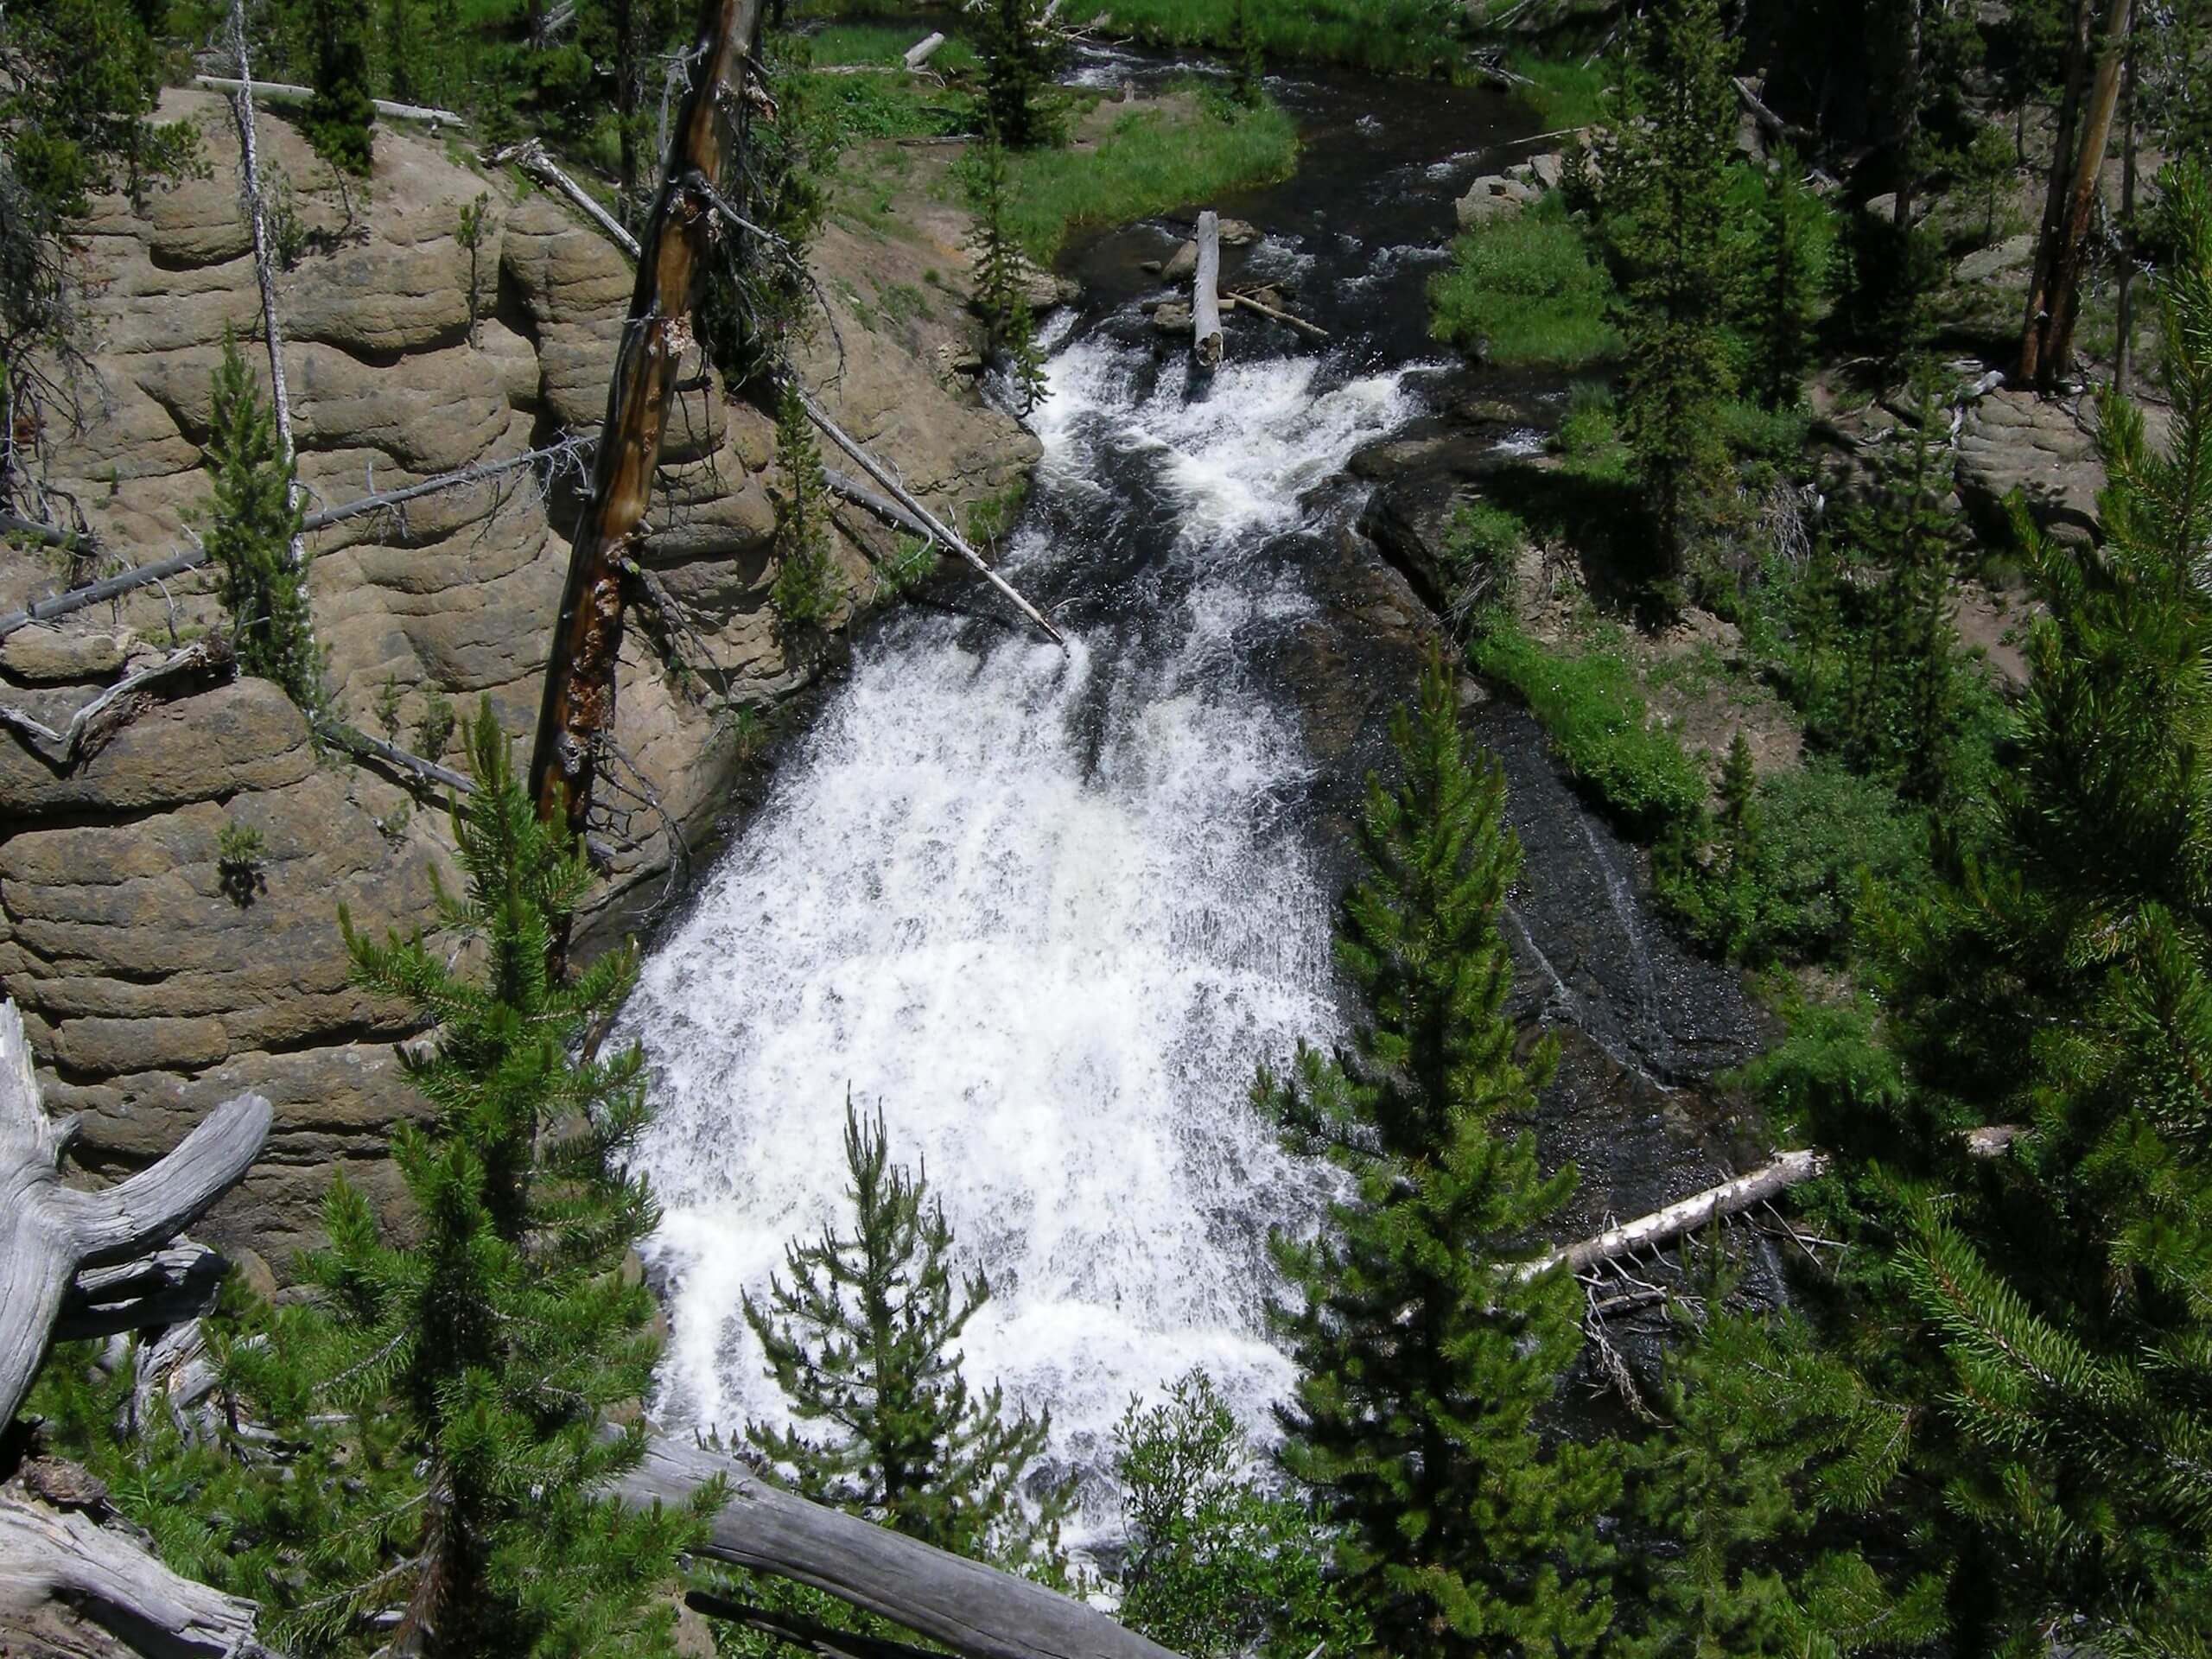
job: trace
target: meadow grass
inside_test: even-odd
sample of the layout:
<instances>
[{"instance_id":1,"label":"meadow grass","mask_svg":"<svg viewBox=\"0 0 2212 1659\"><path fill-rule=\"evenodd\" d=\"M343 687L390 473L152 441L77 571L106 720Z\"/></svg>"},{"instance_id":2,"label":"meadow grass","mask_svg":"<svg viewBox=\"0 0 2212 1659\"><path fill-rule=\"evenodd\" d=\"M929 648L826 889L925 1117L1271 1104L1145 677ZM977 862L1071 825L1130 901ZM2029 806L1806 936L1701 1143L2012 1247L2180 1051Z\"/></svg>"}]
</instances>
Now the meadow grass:
<instances>
[{"instance_id":1,"label":"meadow grass","mask_svg":"<svg viewBox=\"0 0 2212 1659\"><path fill-rule=\"evenodd\" d=\"M861 23L831 23L807 38L814 66L901 65L904 54L929 32L918 25L891 25ZM980 69L982 62L969 43L947 29L948 39L929 60L929 69L944 75Z\"/></svg>"},{"instance_id":2,"label":"meadow grass","mask_svg":"<svg viewBox=\"0 0 2212 1659\"><path fill-rule=\"evenodd\" d=\"M1520 89L1520 96L1535 108L1545 130L1557 130L1589 126L1603 118L1603 95L1611 72L1603 60L1586 63L1578 57L1548 59L1516 54L1510 67L1533 84Z\"/></svg>"},{"instance_id":3,"label":"meadow grass","mask_svg":"<svg viewBox=\"0 0 2212 1659\"><path fill-rule=\"evenodd\" d=\"M1518 214L1472 227L1453 242L1453 264L1430 279L1431 333L1472 356L1504 365L1540 364L1576 368L1618 353L1622 343L1607 315L1614 288L1609 275L1591 256L1581 231L1569 220L1555 193Z\"/></svg>"},{"instance_id":4,"label":"meadow grass","mask_svg":"<svg viewBox=\"0 0 2212 1659\"><path fill-rule=\"evenodd\" d=\"M1054 257L1070 235L1084 229L1119 225L1236 188L1287 177L1294 163L1298 143L1294 124L1282 111L1269 103L1254 110L1205 110L1181 118L1154 110L1122 116L1093 150L1046 149L1018 154L1011 158L1009 231L1026 254L1042 264Z\"/></svg>"},{"instance_id":5,"label":"meadow grass","mask_svg":"<svg viewBox=\"0 0 2212 1659\"><path fill-rule=\"evenodd\" d=\"M1429 0L1251 0L1252 25L1262 51L1272 59L1336 63L1381 73L1457 73L1466 63L1464 44L1452 29L1439 22L1440 9ZM1110 15L1113 33L1131 35L1154 45L1226 49L1231 41L1236 0L1080 0L1067 9L1071 16L1083 22Z\"/></svg>"}]
</instances>

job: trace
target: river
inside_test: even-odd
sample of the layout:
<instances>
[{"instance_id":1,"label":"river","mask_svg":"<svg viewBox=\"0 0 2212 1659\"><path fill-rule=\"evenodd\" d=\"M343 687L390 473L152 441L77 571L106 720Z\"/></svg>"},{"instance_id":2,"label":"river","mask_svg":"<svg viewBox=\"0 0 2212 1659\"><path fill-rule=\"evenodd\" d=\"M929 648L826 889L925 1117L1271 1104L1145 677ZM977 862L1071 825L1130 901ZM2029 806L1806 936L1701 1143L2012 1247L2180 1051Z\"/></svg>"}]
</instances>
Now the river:
<instances>
[{"instance_id":1,"label":"river","mask_svg":"<svg viewBox=\"0 0 2212 1659\"><path fill-rule=\"evenodd\" d=\"M844 1219L842 1125L847 1102L884 1115L895 1159L924 1167L969 1262L989 1273L994 1294L962 1342L969 1378L1052 1413L1054 1464L1096 1477L1129 1398L1202 1363L1262 1439L1292 1373L1262 1332L1268 1229L1311 1225L1328 1178L1284 1156L1246 1104L1255 1063L1346 1029L1329 936L1363 773L1383 760L1387 710L1406 695L1429 626L1409 592L1353 532L1365 488L1346 474L1351 456L1464 392L1467 374L1424 339L1421 288L1452 233L1453 195L1535 124L1496 93L1318 77L1271 82L1305 136L1298 177L1215 204L1263 232L1228 271L1283 280L1337 340L1318 350L1279 328L1233 316L1224 368L1201 379L1141 309L1181 227L1162 219L1097 238L1071 259L1087 297L1050 326L1049 397L1032 419L1045 453L1003 569L1070 634L1067 653L985 614L987 601L905 610L864 631L846 674L783 754L762 804L652 950L622 1026L645 1043L661 1112L639 1154L666 1211L648 1256L671 1312L659 1414L725 1429L785 1418L740 1308L781 1266L785 1243ZM1685 1038L1713 999L1675 957L1656 967L1628 850L1583 816L1522 714L1491 707L1475 718L1507 760L1531 868L1516 906L1523 1014L1558 1023L1571 1047L1554 1100L1567 1149L1601 1166L1586 1211L1694 1182L1709 1164L1669 1120ZM1163 73L1155 60L1090 54L1077 73L1114 83ZM1112 1493L1091 1478L1077 1539L1114 1530Z\"/></svg>"}]
</instances>

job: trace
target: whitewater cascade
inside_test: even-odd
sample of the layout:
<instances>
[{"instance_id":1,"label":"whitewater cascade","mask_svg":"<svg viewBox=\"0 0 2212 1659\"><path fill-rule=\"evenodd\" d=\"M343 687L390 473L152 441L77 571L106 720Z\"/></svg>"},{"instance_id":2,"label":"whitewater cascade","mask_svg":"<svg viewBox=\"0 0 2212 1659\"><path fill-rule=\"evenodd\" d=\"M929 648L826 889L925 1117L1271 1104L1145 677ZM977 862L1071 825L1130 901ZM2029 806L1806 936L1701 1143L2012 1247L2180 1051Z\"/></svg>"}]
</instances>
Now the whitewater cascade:
<instances>
[{"instance_id":1,"label":"whitewater cascade","mask_svg":"<svg viewBox=\"0 0 2212 1659\"><path fill-rule=\"evenodd\" d=\"M995 1293L963 1340L969 1379L1052 1412L1054 1451L1065 1467L1096 1470L1129 1396L1204 1363L1262 1434L1291 1368L1261 1335L1268 1228L1311 1221L1323 1177L1283 1156L1246 1102L1255 1061L1337 1033L1329 945L1332 906L1306 836L1284 807L1308 769L1294 715L1268 704L1243 666L1255 645L1298 626L1313 605L1268 548L1306 530L1299 498L1417 408L1403 369L1363 378L1307 355L1231 362L1194 396L1180 359L1159 365L1134 315L1097 325L1052 356L1035 495L1005 566L1026 592L1066 594L1071 652L953 614L912 609L878 632L780 769L770 798L649 962L622 1024L648 1051L661 1112L639 1156L666 1211L649 1259L669 1288L673 1331L658 1405L669 1419L723 1427L786 1419L740 1308L782 1265L785 1242L845 1219L842 1128L846 1100L885 1113L894 1160L924 1165L968 1262L988 1270Z\"/></svg>"}]
</instances>

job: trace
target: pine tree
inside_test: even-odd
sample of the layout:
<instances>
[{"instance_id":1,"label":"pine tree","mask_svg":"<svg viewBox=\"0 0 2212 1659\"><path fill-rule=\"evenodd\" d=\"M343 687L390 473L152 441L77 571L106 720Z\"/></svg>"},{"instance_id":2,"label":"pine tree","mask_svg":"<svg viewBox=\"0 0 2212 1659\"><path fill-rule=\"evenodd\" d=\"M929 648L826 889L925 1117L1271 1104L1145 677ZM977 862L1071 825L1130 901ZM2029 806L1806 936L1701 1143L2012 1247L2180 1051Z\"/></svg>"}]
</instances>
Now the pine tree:
<instances>
[{"instance_id":1,"label":"pine tree","mask_svg":"<svg viewBox=\"0 0 2212 1659\"><path fill-rule=\"evenodd\" d=\"M1227 53L1232 74L1232 94L1236 102L1249 108L1256 107L1264 100L1264 60L1251 0L1235 0Z\"/></svg>"},{"instance_id":2,"label":"pine tree","mask_svg":"<svg viewBox=\"0 0 2212 1659\"><path fill-rule=\"evenodd\" d=\"M1722 324L1732 278L1726 234L1727 178L1738 116L1729 72L1733 53L1721 25L1718 0L1657 0L1629 25L1612 133L1596 148L1607 228L1624 279L1624 430L1636 459L1647 511L1658 540L1662 575L1677 577L1726 462L1717 413L1730 388Z\"/></svg>"},{"instance_id":3,"label":"pine tree","mask_svg":"<svg viewBox=\"0 0 2212 1659\"><path fill-rule=\"evenodd\" d=\"M2203 1653L2212 1635L2212 905L2199 874L2212 866L2212 604L2202 585L2204 550L2212 536L2212 186L2192 167L2169 181L2182 242L2160 284L2172 431L2164 454L2149 445L2139 413L2109 395L2102 404L2103 544L2078 550L2046 543L2018 514L2049 613L2034 624L2016 762L2002 775L1984 836L1954 834L1948 885L1897 922L1890 993L1920 1092L1919 1116L1936 1132L1962 1122L2024 1121L2032 1132L2000 1163L1943 1159L1936 1134L1903 1141L1861 1196L1891 1247L1869 1322L1916 1316L1886 1384L1924 1414L1925 1459L1942 1482L1942 1506L1923 1522L1968 1587L1961 1652L2028 1651L2055 1630L2102 1653Z\"/></svg>"},{"instance_id":4,"label":"pine tree","mask_svg":"<svg viewBox=\"0 0 2212 1659\"><path fill-rule=\"evenodd\" d=\"M827 528L827 484L813 430L795 382L787 383L779 401L776 429L776 456L785 486L776 501L772 546L778 567L770 594L779 624L797 633L820 627L834 612L838 595Z\"/></svg>"},{"instance_id":5,"label":"pine tree","mask_svg":"<svg viewBox=\"0 0 2212 1659\"><path fill-rule=\"evenodd\" d=\"M309 17L315 52L314 96L302 112L302 129L317 154L340 172L366 175L372 168L374 111L371 99L365 40L368 12L357 0L309 0Z\"/></svg>"},{"instance_id":6,"label":"pine tree","mask_svg":"<svg viewBox=\"0 0 2212 1659\"><path fill-rule=\"evenodd\" d=\"M290 544L300 526L300 512L290 499L292 468L281 459L271 412L233 339L226 337L223 359L213 380L211 430L203 459L212 476L212 498L205 512L207 550L217 574L216 596L231 620L232 644L243 671L276 682L302 709L313 714L324 704L321 658L310 629L306 569L290 563Z\"/></svg>"},{"instance_id":7,"label":"pine tree","mask_svg":"<svg viewBox=\"0 0 2212 1659\"><path fill-rule=\"evenodd\" d=\"M1744 321L1751 348L1746 382L1770 410L1794 406L1801 395L1802 377L1812 362L1815 328L1827 296L1834 251L1834 221L1824 203L1801 181L1799 162L1786 147L1773 156L1769 175L1760 177Z\"/></svg>"},{"instance_id":8,"label":"pine tree","mask_svg":"<svg viewBox=\"0 0 2212 1659\"><path fill-rule=\"evenodd\" d=\"M1542 1176L1525 1122L1554 1059L1548 1040L1522 1060L1503 1007L1511 969L1498 918L1520 853L1503 820L1503 777L1496 761L1467 753L1448 672L1432 660L1414 708L1400 711L1392 728L1404 779L1394 791L1372 780L1358 838L1364 875L1346 898L1338 957L1368 1011L1351 1052L1330 1059L1303 1047L1287 1076L1262 1069L1254 1099L1282 1123L1288 1146L1331 1157L1356 1183L1352 1195L1331 1205L1318 1239L1275 1239L1276 1262L1297 1297L1271 1314L1300 1368L1294 1402L1282 1409L1285 1467L1315 1491L1342 1535L1339 1560L1348 1589L1388 1652L1414 1659L1514 1652L1589 1653L1605 1636L1612 1611L1594 1518L1618 1489L1607 1451L1569 1443L1547 1449L1533 1420L1580 1348L1580 1289L1562 1268L1528 1274L1538 1229L1565 1201L1576 1179L1572 1166Z\"/></svg>"},{"instance_id":9,"label":"pine tree","mask_svg":"<svg viewBox=\"0 0 2212 1659\"><path fill-rule=\"evenodd\" d=\"M978 47L985 60L984 114L986 129L995 142L1017 150L1046 147L1057 140L1056 124L1044 101L1054 53L1042 20L1042 0L982 0L978 24Z\"/></svg>"},{"instance_id":10,"label":"pine tree","mask_svg":"<svg viewBox=\"0 0 2212 1659\"><path fill-rule=\"evenodd\" d=\"M976 255L975 299L985 319L988 349L1003 361L1023 415L1029 412L1049 394L1045 367L1027 294L1027 269L1009 228L1008 162L1005 148L988 139L979 148L967 175L968 191L976 221L969 241Z\"/></svg>"},{"instance_id":11,"label":"pine tree","mask_svg":"<svg viewBox=\"0 0 2212 1659\"><path fill-rule=\"evenodd\" d=\"M1942 1580L1924 1573L1892 1592L1857 1548L1804 1547L1823 1507L1853 1509L1893 1472L1902 1445L1897 1416L1870 1396L1849 1368L1819 1352L1795 1315L1728 1306L1736 1275L1719 1260L1717 1243L1696 1275L1700 1298L1671 1309L1681 1329L1668 1344L1656 1402L1659 1427L1630 1452L1633 1506L1651 1541L1635 1558L1622 1599L1639 1612L1623 1649L1629 1659L1720 1659L1721 1656L1847 1655L1870 1649L1903 1653L1929 1645L1945 1630Z\"/></svg>"},{"instance_id":12,"label":"pine tree","mask_svg":"<svg viewBox=\"0 0 2212 1659\"><path fill-rule=\"evenodd\" d=\"M890 1162L880 1110L871 1124L847 1102L845 1147L855 1230L787 1247L788 1283L774 1278L764 1300L744 1299L746 1319L763 1345L771 1371L801 1424L830 1426L831 1439L748 1423L746 1434L798 1491L878 1518L894 1529L956 1553L1021 1563L1052 1549L1069 1494L1047 1491L1034 1517L1025 1510L1022 1494L1049 1436L1050 1415L1009 1414L997 1385L979 1397L969 1394L954 1343L991 1292L980 1271L955 1284L950 1229L923 1178Z\"/></svg>"}]
</instances>

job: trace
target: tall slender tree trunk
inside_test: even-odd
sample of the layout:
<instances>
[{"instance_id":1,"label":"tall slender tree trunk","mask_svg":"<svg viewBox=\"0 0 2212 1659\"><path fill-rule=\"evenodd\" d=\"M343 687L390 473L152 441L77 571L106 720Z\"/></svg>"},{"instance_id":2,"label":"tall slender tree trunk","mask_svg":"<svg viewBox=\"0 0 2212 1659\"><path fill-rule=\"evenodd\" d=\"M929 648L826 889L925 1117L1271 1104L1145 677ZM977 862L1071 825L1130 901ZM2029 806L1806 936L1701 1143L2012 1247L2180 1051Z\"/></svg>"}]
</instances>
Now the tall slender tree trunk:
<instances>
[{"instance_id":1,"label":"tall slender tree trunk","mask_svg":"<svg viewBox=\"0 0 2212 1659\"><path fill-rule=\"evenodd\" d=\"M2018 378L2024 384L2035 380L2042 347L2042 327L2049 308L2075 148L2075 136L2089 71L2089 38L2094 0L2075 0L2073 37L2065 81L2055 121L2047 177L2045 202L2039 224L2037 244L2024 323Z\"/></svg>"},{"instance_id":2,"label":"tall slender tree trunk","mask_svg":"<svg viewBox=\"0 0 2212 1659\"><path fill-rule=\"evenodd\" d=\"M741 140L747 76L754 73L764 0L702 0L687 87L656 200L641 237L637 280L613 375L588 496L579 520L552 644L531 770L531 790L539 816L582 836L604 747L612 736L625 601L621 565L640 537L680 361L691 346L689 314L696 302L714 242L714 209L692 180L718 181ZM556 944L556 960L565 956L565 939Z\"/></svg>"},{"instance_id":3,"label":"tall slender tree trunk","mask_svg":"<svg viewBox=\"0 0 2212 1659\"><path fill-rule=\"evenodd\" d=\"M2133 0L2110 0L2105 27L2098 44L2092 81L2083 111L2081 135L2049 264L2050 280L2042 307L2031 312L2023 347L2022 378L2048 391L2069 368L2089 224L2119 95L2121 67L2132 21Z\"/></svg>"},{"instance_id":4,"label":"tall slender tree trunk","mask_svg":"<svg viewBox=\"0 0 2212 1659\"><path fill-rule=\"evenodd\" d=\"M638 194L641 39L644 30L641 0L613 0L612 18L616 41L616 107L619 152L619 182L618 211L624 227L634 230L639 210Z\"/></svg>"},{"instance_id":5,"label":"tall slender tree trunk","mask_svg":"<svg viewBox=\"0 0 2212 1659\"><path fill-rule=\"evenodd\" d=\"M2137 271L2136 211L2138 184L2138 52L2136 41L2131 36L2126 53L2124 97L2126 113L2123 142L2123 167L2120 221L2121 258L2118 279L2117 318L2113 385L2122 397L2128 395L2133 359L2133 284Z\"/></svg>"}]
</instances>

